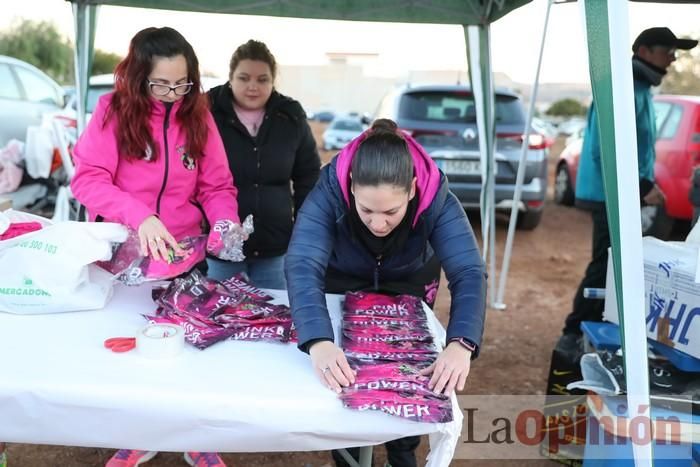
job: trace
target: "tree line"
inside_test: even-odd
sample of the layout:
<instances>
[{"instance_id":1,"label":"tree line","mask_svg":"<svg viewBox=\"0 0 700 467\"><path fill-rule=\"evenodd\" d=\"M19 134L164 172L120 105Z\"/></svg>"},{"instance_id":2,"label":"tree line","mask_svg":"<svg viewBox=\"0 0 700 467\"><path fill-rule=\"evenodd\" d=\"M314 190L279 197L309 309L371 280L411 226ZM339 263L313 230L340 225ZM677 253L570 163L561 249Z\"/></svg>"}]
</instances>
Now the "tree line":
<instances>
[{"instance_id":1,"label":"tree line","mask_svg":"<svg viewBox=\"0 0 700 467\"><path fill-rule=\"evenodd\" d=\"M25 61L39 68L58 82L65 85L74 83L74 65L73 44L66 38L61 35L54 23L45 21L22 20L14 23L7 31L0 31L0 54L10 56ZM113 72L116 65L123 58L117 54L95 49L92 70L93 75Z\"/></svg>"}]
</instances>

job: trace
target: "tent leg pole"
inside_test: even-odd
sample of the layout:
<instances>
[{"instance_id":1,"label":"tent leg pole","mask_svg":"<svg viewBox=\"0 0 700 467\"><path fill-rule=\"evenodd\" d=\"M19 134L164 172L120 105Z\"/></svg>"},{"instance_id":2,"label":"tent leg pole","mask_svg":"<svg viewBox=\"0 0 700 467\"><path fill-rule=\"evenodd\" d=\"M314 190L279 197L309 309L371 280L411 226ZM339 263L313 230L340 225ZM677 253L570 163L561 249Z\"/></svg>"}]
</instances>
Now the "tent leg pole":
<instances>
[{"instance_id":1,"label":"tent leg pole","mask_svg":"<svg viewBox=\"0 0 700 467\"><path fill-rule=\"evenodd\" d=\"M517 223L518 211L521 200L522 190L523 185L531 125L534 114L538 91L540 74L544 49L550 16L550 12L553 0L548 0L541 40L539 53L534 82L529 104L524 135L516 178L516 185L515 190L509 223L506 243L498 285L498 292L493 308L500 310L504 310L507 306L504 302L504 298L511 257L514 238Z\"/></svg>"},{"instance_id":2,"label":"tent leg pole","mask_svg":"<svg viewBox=\"0 0 700 467\"><path fill-rule=\"evenodd\" d=\"M488 25L471 25L464 26L468 58L471 88L476 109L482 183L480 202L482 241L482 258L486 266L495 285L495 181L494 169L495 165L494 145L495 133L494 102L490 50L490 30ZM489 287L489 305L493 304L495 297L495 288Z\"/></svg>"},{"instance_id":3,"label":"tent leg pole","mask_svg":"<svg viewBox=\"0 0 700 467\"><path fill-rule=\"evenodd\" d=\"M360 452L359 467L372 467L372 458L373 446L365 446L360 448Z\"/></svg>"},{"instance_id":4,"label":"tent leg pole","mask_svg":"<svg viewBox=\"0 0 700 467\"><path fill-rule=\"evenodd\" d=\"M653 434L650 412L648 359L647 354L647 327L644 317L648 310L645 300L645 285L639 199L639 179L636 138L635 100L632 69L630 65L629 14L627 1L584 0L581 4L586 25L589 68L600 139L600 155L611 246L610 251L624 359L625 377L627 385L627 418L642 421L635 430L637 435L641 432ZM653 443L632 441L632 448L635 467L653 467Z\"/></svg>"},{"instance_id":5,"label":"tent leg pole","mask_svg":"<svg viewBox=\"0 0 700 467\"><path fill-rule=\"evenodd\" d=\"M74 56L74 67L77 101L77 131L79 136L85 128L86 107L87 95L89 85L89 77L91 66L96 20L98 8L96 5L89 5L81 1L76 1L72 4L74 20L75 47Z\"/></svg>"}]
</instances>

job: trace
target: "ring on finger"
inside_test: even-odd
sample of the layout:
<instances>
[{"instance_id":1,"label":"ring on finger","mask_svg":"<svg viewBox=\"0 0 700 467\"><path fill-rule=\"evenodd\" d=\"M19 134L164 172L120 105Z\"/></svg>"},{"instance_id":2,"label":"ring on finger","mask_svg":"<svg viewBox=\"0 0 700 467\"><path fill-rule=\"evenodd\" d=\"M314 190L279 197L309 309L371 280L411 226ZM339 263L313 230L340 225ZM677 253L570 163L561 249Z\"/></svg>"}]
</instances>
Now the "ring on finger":
<instances>
[{"instance_id":1,"label":"ring on finger","mask_svg":"<svg viewBox=\"0 0 700 467\"><path fill-rule=\"evenodd\" d=\"M331 367L327 366L321 370L323 372L321 373L325 375L326 372L330 370L330 368Z\"/></svg>"}]
</instances>

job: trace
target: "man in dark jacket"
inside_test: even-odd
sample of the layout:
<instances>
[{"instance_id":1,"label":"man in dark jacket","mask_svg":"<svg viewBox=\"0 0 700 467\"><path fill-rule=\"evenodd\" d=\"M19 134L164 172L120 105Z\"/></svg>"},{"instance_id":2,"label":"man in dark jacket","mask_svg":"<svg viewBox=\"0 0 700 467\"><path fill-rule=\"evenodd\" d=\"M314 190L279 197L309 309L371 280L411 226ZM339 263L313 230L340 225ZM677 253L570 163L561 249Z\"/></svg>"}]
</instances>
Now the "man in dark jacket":
<instances>
[{"instance_id":1,"label":"man in dark jacket","mask_svg":"<svg viewBox=\"0 0 700 467\"><path fill-rule=\"evenodd\" d=\"M572 312L567 316L563 334L557 344L556 349L575 360L581 354L581 334L580 325L582 321L602 321L603 301L583 298L584 288L604 288L605 284L610 241L603 186L601 153L598 120L594 103L589 110L588 121L581 152L576 187L576 205L591 211L593 223L592 257L574 298ZM635 116L640 193L641 204L661 206L664 202L664 195L654 180L655 145L656 135L655 115L650 87L659 85L668 68L675 59L677 50L687 50L696 46L699 41L678 38L666 27L655 27L644 31L634 40L632 63L634 86Z\"/></svg>"}]
</instances>

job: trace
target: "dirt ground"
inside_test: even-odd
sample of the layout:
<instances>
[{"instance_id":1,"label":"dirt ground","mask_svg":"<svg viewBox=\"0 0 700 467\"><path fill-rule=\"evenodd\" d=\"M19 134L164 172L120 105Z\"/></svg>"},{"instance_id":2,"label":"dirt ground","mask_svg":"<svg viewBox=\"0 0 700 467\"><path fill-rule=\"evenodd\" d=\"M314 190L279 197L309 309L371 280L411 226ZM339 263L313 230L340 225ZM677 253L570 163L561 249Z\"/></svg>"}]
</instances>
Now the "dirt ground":
<instances>
[{"instance_id":1,"label":"dirt ground","mask_svg":"<svg viewBox=\"0 0 700 467\"><path fill-rule=\"evenodd\" d=\"M465 394L492 395L523 395L544 393L551 352L570 306L574 291L582 275L590 255L590 219L586 213L575 209L558 206L551 201L552 169L563 143L559 140L550 153L550 191L541 225L532 232L517 232L505 297L506 311L488 311L484 338L480 357L473 363ZM13 444L8 447L8 465L12 467L34 467L57 466L71 467L104 465L114 450L104 449ZM305 453L224 454L223 458L229 466L316 467L331 465L330 452ZM544 459L528 461L452 461L454 466L551 466L558 465ZM186 466L179 453L161 453L146 465L154 467ZM450 302L448 290L443 280L436 307L436 312L441 321L446 324ZM499 273L507 229L507 217L498 222L497 239L498 269ZM418 451L419 459L425 459L428 439L424 437ZM380 446L376 450L375 465L383 465L385 454ZM480 226L476 213L468 213L477 236ZM321 127L314 126L315 134L320 135ZM495 280L489 279L489 287L496 286ZM11 423L11 420L3 420L0 414L0 423Z\"/></svg>"}]
</instances>

